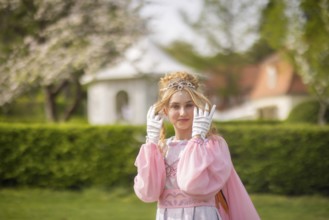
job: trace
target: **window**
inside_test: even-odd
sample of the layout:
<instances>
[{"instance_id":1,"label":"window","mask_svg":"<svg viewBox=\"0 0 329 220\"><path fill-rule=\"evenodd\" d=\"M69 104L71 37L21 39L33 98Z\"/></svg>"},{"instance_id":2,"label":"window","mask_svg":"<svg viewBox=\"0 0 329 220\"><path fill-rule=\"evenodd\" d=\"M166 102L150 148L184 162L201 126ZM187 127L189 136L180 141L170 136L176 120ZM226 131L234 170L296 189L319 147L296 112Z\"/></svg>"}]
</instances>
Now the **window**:
<instances>
[{"instance_id":1,"label":"window","mask_svg":"<svg viewBox=\"0 0 329 220\"><path fill-rule=\"evenodd\" d=\"M267 84L268 88L273 89L276 87L277 81L277 71L275 67L273 66L267 66L266 69L267 80Z\"/></svg>"},{"instance_id":2,"label":"window","mask_svg":"<svg viewBox=\"0 0 329 220\"><path fill-rule=\"evenodd\" d=\"M116 107L117 121L124 121L122 122L128 121L131 117L131 113L129 105L129 100L128 93L125 91L119 91L116 96Z\"/></svg>"},{"instance_id":3,"label":"window","mask_svg":"<svg viewBox=\"0 0 329 220\"><path fill-rule=\"evenodd\" d=\"M259 119L268 120L274 120L278 119L278 110L277 106L270 106L266 107L258 109L258 117Z\"/></svg>"}]
</instances>

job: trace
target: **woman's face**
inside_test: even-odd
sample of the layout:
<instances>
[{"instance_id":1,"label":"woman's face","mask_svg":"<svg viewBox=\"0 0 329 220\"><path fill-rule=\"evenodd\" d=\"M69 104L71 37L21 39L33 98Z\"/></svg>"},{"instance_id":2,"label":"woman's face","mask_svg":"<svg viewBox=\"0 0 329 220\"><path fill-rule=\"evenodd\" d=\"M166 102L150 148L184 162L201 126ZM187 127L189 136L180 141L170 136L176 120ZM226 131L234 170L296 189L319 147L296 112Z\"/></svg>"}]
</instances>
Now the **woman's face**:
<instances>
[{"instance_id":1,"label":"woman's face","mask_svg":"<svg viewBox=\"0 0 329 220\"><path fill-rule=\"evenodd\" d=\"M167 107L166 108L165 112L169 120L173 125L175 129L176 132L192 132L193 117L194 111L194 104L191 97L188 92L187 92L183 90L177 92L173 94L169 101L169 103Z\"/></svg>"}]
</instances>

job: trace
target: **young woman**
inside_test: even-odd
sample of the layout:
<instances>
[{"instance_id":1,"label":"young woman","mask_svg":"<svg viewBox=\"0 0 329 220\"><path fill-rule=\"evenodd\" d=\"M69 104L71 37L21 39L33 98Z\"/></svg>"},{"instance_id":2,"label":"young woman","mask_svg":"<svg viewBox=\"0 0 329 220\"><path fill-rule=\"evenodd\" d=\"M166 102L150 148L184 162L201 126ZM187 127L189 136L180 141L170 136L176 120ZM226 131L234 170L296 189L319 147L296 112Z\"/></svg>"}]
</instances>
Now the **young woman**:
<instances>
[{"instance_id":1,"label":"young woman","mask_svg":"<svg viewBox=\"0 0 329 220\"><path fill-rule=\"evenodd\" d=\"M172 72L160 79L159 85L160 89L158 102L149 109L147 116L147 134L146 143L142 145L135 163L138 172L134 182L134 189L137 196L144 202L158 202L156 220L256 220L260 218L257 212L233 166L226 141L215 132L211 125L215 107L211 105L209 101L199 90L199 83L197 78L191 74L184 72ZM166 140L163 122L165 116L173 126L176 134Z\"/></svg>"}]
</instances>

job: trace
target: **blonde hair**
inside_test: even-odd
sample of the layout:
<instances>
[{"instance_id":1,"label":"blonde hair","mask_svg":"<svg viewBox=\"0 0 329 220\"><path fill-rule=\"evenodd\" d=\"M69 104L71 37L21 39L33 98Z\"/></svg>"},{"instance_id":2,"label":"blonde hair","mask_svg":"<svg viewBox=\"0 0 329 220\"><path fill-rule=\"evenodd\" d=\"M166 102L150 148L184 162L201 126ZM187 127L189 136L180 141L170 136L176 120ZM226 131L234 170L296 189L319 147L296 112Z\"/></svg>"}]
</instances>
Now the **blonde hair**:
<instances>
[{"instance_id":1,"label":"blonde hair","mask_svg":"<svg viewBox=\"0 0 329 220\"><path fill-rule=\"evenodd\" d=\"M178 91L186 91L191 97L195 105L199 108L204 109L205 105L212 106L211 102L205 97L200 89L200 85L198 77L187 72L181 71L172 72L168 73L160 79L159 84L159 91L158 100L155 104L155 113L163 113L164 108L169 105L170 98ZM160 149L164 154L166 146L165 140L166 134L164 124L162 127L160 135L160 139L159 143ZM179 82L180 81L184 81L190 83L190 87L189 85L183 86L178 89L177 86L171 86L169 85L175 82ZM216 129L212 125L207 135L208 137L216 133Z\"/></svg>"}]
</instances>

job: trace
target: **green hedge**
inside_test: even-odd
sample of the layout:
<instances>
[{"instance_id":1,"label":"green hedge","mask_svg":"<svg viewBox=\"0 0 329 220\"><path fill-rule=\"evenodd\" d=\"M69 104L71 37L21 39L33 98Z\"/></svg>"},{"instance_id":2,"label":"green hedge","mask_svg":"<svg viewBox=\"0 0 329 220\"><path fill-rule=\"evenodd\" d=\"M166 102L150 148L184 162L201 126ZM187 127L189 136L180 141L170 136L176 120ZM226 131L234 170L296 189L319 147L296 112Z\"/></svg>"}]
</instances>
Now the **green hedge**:
<instances>
[{"instance_id":1,"label":"green hedge","mask_svg":"<svg viewBox=\"0 0 329 220\"><path fill-rule=\"evenodd\" d=\"M329 195L329 159L329 127L310 127L309 125L291 126L263 126L225 127L220 131L229 144L232 157L237 171L249 190L253 192L267 192L294 195L303 194L312 194L317 193Z\"/></svg>"},{"instance_id":2,"label":"green hedge","mask_svg":"<svg viewBox=\"0 0 329 220\"><path fill-rule=\"evenodd\" d=\"M319 102L315 100L310 100L312 101L306 101L299 104L294 107L286 120L286 122L299 123L307 123L316 124L318 121L318 116L320 107ZM325 114L325 118L329 123L329 110L328 108Z\"/></svg>"},{"instance_id":3,"label":"green hedge","mask_svg":"<svg viewBox=\"0 0 329 220\"><path fill-rule=\"evenodd\" d=\"M82 127L62 126L34 126L20 125L16 126L6 125L0 125L0 184L3 186L31 186L57 188L79 188L90 185L98 184L110 186L117 184L128 184L128 179L132 179L136 171L133 165L140 143L138 140L145 136L144 129L136 127L111 126L107 127L96 127L86 126Z\"/></svg>"},{"instance_id":4,"label":"green hedge","mask_svg":"<svg viewBox=\"0 0 329 220\"><path fill-rule=\"evenodd\" d=\"M133 164L136 156L145 136L145 127L121 126L41 126L0 124L0 186L4 187L11 186L26 186L56 188L79 188L94 185L108 186L121 185L132 186L136 170ZM294 195L319 193L320 194L329 195L329 159L329 127L273 125L217 125L221 134L228 142L235 167L247 188L251 192L277 193Z\"/></svg>"}]
</instances>

